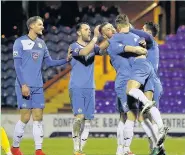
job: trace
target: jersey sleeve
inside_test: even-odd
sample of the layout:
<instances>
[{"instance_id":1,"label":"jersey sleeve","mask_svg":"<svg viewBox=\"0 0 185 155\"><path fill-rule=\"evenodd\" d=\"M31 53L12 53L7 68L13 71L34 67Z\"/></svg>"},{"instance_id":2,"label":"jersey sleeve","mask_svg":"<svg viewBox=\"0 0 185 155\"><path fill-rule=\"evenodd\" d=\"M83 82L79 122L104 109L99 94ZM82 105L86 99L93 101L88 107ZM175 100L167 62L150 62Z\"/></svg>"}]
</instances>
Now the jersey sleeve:
<instances>
[{"instance_id":1,"label":"jersey sleeve","mask_svg":"<svg viewBox=\"0 0 185 155\"><path fill-rule=\"evenodd\" d=\"M44 59L48 57L50 57L49 51L47 47L47 46L43 40L44 48Z\"/></svg>"},{"instance_id":2,"label":"jersey sleeve","mask_svg":"<svg viewBox=\"0 0 185 155\"><path fill-rule=\"evenodd\" d=\"M22 86L23 85L26 84L22 73L23 72L22 69L22 54L23 50L22 43L21 44L20 40L16 40L13 46L13 51L14 65L16 73L18 80Z\"/></svg>"},{"instance_id":3,"label":"jersey sleeve","mask_svg":"<svg viewBox=\"0 0 185 155\"><path fill-rule=\"evenodd\" d=\"M124 50L126 45L123 44L116 41L112 39L110 39L109 42L109 46L107 50L108 53L111 54L109 53L117 55L126 52Z\"/></svg>"},{"instance_id":4,"label":"jersey sleeve","mask_svg":"<svg viewBox=\"0 0 185 155\"><path fill-rule=\"evenodd\" d=\"M151 45L153 42L153 37L149 34L141 30L135 29L130 29L130 33L131 32L139 36L140 37L144 38L147 42L147 43Z\"/></svg>"},{"instance_id":5,"label":"jersey sleeve","mask_svg":"<svg viewBox=\"0 0 185 155\"><path fill-rule=\"evenodd\" d=\"M22 59L14 59L14 65L17 77L20 84L22 85L26 84L22 73L23 72L22 65Z\"/></svg>"},{"instance_id":6,"label":"jersey sleeve","mask_svg":"<svg viewBox=\"0 0 185 155\"><path fill-rule=\"evenodd\" d=\"M22 43L21 44L20 40L15 40L13 47L13 57L14 59L18 58L21 59L22 58L22 54L23 50Z\"/></svg>"},{"instance_id":7,"label":"jersey sleeve","mask_svg":"<svg viewBox=\"0 0 185 155\"><path fill-rule=\"evenodd\" d=\"M95 43L94 49L95 55L102 55L100 49L100 47L96 44Z\"/></svg>"},{"instance_id":8,"label":"jersey sleeve","mask_svg":"<svg viewBox=\"0 0 185 155\"><path fill-rule=\"evenodd\" d=\"M81 47L76 44L72 44L70 45L71 49L71 52L72 56L81 56L79 54L81 49L83 48Z\"/></svg>"}]
</instances>

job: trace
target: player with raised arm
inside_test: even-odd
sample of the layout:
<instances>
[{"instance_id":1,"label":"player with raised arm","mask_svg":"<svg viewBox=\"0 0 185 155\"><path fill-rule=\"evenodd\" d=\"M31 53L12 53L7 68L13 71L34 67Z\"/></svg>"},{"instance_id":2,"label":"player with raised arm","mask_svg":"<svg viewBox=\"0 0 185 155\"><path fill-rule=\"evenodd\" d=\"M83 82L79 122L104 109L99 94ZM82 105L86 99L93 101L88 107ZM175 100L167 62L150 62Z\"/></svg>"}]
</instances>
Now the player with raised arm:
<instances>
[{"instance_id":1,"label":"player with raised arm","mask_svg":"<svg viewBox=\"0 0 185 155\"><path fill-rule=\"evenodd\" d=\"M24 134L24 130L31 116L33 120L33 136L35 143L35 155L45 155L42 150L43 136L43 110L45 105L44 102L43 83L41 71L43 61L49 66L56 66L63 65L68 62L66 59L57 60L53 60L49 54L49 52L44 41L37 36L42 35L42 31L44 30L43 22L42 18L38 16L34 16L27 20L27 25L29 32L28 34L20 37L16 39L13 48L13 52L14 64L17 77L16 80L15 87L17 98L18 107L20 110L20 115L21 115L20 119L15 126L13 137L13 144L11 149L12 155L24 155L20 150L19 145L20 147L20 142Z\"/></svg>"},{"instance_id":2,"label":"player with raised arm","mask_svg":"<svg viewBox=\"0 0 185 155\"><path fill-rule=\"evenodd\" d=\"M139 88L141 84L143 85L145 81L145 79L149 77L150 80L148 80L148 82L151 81L152 79L151 77L147 75L147 73L151 74L150 73L154 74L151 71L152 69L146 60L146 57L142 56L140 56L135 59L134 58L134 63L132 63L132 69L131 76L131 80L128 81L130 82L134 82L127 85L136 89L134 90L136 91L140 94L133 94L133 95L140 97L140 100L142 100L147 104L149 101L143 93L138 89ZM120 47L121 52L123 50L119 45L120 39L118 43L118 40L117 43L118 44L116 47L115 43L111 46L113 47L112 50L115 49L118 53ZM154 91L152 85L149 84L148 86L146 83L145 87L149 89L147 90ZM164 138L161 138L159 142L162 143L164 140ZM122 30L126 31L124 32L128 31L128 25L127 27L127 31L125 28L123 29ZM162 137L164 137L166 133L164 131ZM147 69L148 69L148 73L146 70L146 73L145 72L144 68ZM155 139L155 147L157 143ZM141 78L141 74L143 73L144 73ZM154 114L152 114L152 117L154 117ZM147 127L143 126L144 129ZM147 109L146 106L144 110ZM138 84L138 86L136 85L134 84ZM146 74L146 76L145 78L145 74ZM148 123L150 123L149 120ZM122 18L121 20L123 21ZM133 74L136 73L138 74ZM111 42L110 40L109 42ZM139 66L140 64L140 68ZM142 122L141 124L143 124ZM145 132L147 132L146 130ZM142 66L144 67L141 67ZM153 110L153 107L152 108ZM150 125L151 127L151 124ZM159 146L159 143L158 144ZM142 83L143 82L143 84Z\"/></svg>"},{"instance_id":3,"label":"player with raised arm","mask_svg":"<svg viewBox=\"0 0 185 155\"><path fill-rule=\"evenodd\" d=\"M132 67L130 80L128 81L127 88L127 94L135 98L140 100L145 105L143 111L145 110L152 105L152 101L147 98L143 93L142 91L138 89L142 85L149 89L147 90L154 91L154 89L151 84L150 84L153 78L153 71L151 66L146 60L146 56L137 56L136 58L132 59L131 63L130 63ZM117 27L119 28L120 27L122 33L127 32L127 33L129 32L128 27L128 23L126 28L121 25L124 25L126 20L124 20L125 15L120 15L120 19L118 20L118 24L119 23ZM113 41L112 50L114 49L116 49L117 53L119 51L118 44L117 47ZM146 125L142 122L142 126L146 133L147 133L146 129ZM151 126L153 125L148 121L147 120L147 124ZM156 138L155 139L155 146L157 145ZM144 120L141 117L140 116L140 121ZM152 114L152 117L154 117L154 114ZM123 49L120 48L121 52ZM164 141L164 139L160 140L163 141ZM134 92L129 92L132 91ZM109 42L111 42L110 40ZM128 134L127 135L128 137Z\"/></svg>"},{"instance_id":4,"label":"player with raised arm","mask_svg":"<svg viewBox=\"0 0 185 155\"><path fill-rule=\"evenodd\" d=\"M76 26L77 36L78 36L77 41L71 44L69 48L68 53L71 53L73 57L70 63L72 68L69 86L69 90L71 103L74 116L74 119L72 131L72 136L74 144L74 155L84 155L83 150L87 140L91 126L91 121L94 117L95 105L95 92L94 69L94 63L95 55L100 55L100 51L98 46L96 44L97 41L99 36L99 26L97 26L94 30L94 36L92 40L91 39L91 33L90 26L86 23L80 23Z\"/></svg>"},{"instance_id":5,"label":"player with raised arm","mask_svg":"<svg viewBox=\"0 0 185 155\"><path fill-rule=\"evenodd\" d=\"M70 63L71 63L72 69L69 89L70 93L71 102L75 119L73 125L73 132L72 132L74 144L74 154L83 154L82 152L83 146L84 146L88 136L90 125L90 121L94 116L94 101L95 103L94 94L95 93L94 86L94 56L97 54L104 54L104 49L100 50L100 48L96 45L95 44L97 40L97 36L99 35L99 26L95 28L94 35L94 36L90 43L88 43L90 40L90 28L88 24L80 23L82 24L77 25L77 28L78 40L70 46L69 53L72 52L73 58ZM125 49L139 52L139 48L142 52L143 48L140 47L138 48L128 46L125 46ZM85 128L83 128L83 124L85 124ZM79 70L80 72L82 74L79 74Z\"/></svg>"},{"instance_id":6,"label":"player with raised arm","mask_svg":"<svg viewBox=\"0 0 185 155\"><path fill-rule=\"evenodd\" d=\"M117 75L116 74L115 89L117 96L121 104L120 103L119 112L121 113L120 119L117 131L118 134L117 138L118 138L118 148L117 148L117 155L122 155L122 154L134 154L130 151L130 148L129 148L131 143L133 132L132 129L133 127L131 127L133 123L134 124L135 116L133 116L133 109L130 110L130 108L127 106L126 86L130 76L130 70L132 69L130 67L128 57L134 54L143 55L143 54L146 54L146 50L143 49L143 48L136 46L135 37L140 38L137 36L136 35L129 33L124 34L124 33L118 33L111 36L111 29L113 29L111 24L108 23L105 23L101 25L100 29L101 28L100 31L103 34L104 38L106 38L109 39L109 41L105 40L100 44L100 48L107 48L108 45L108 48L107 51L111 58L111 62L114 68L115 68ZM128 119L124 125L123 116L126 113ZM115 50L112 50L114 48L111 46L112 44L109 46L109 42L113 42L113 39L115 43L114 44L113 46L116 47ZM128 47L136 50L135 51L133 49L132 52L129 52L127 50ZM124 127L127 127L125 130L125 132L123 132L124 131ZM114 45L118 45L118 47L114 46ZM131 135L131 137L128 137L129 135ZM123 45L123 44L126 44L126 46ZM128 127L128 123L130 127ZM119 48L122 50L120 51ZM139 48L141 51L138 50ZM111 39L109 39L110 37ZM124 147L125 145L126 147Z\"/></svg>"},{"instance_id":7,"label":"player with raised arm","mask_svg":"<svg viewBox=\"0 0 185 155\"><path fill-rule=\"evenodd\" d=\"M148 130L149 129L147 126L148 123L150 123L150 127L151 127L151 123L147 121L146 123L142 120L141 124L142 124L142 126L146 133L147 132L146 129ZM109 34L110 33L110 30L107 29L108 28L108 23L107 26L104 26L105 24L101 26L104 26L104 29L105 29L107 33L105 33L105 31L104 31L104 35L106 35L107 34L107 37ZM121 50L123 50L123 48L118 43L119 47L121 47ZM119 123L119 124L121 126L120 124L122 124L122 126L124 126L124 124L123 123ZM118 49L114 44L114 48L117 48ZM120 44L121 40L116 40L119 41ZM118 130L121 133L120 131L122 130ZM109 29L111 29L111 27ZM118 128L119 128L119 125ZM156 143L156 140L155 143ZM108 37L108 38L110 38ZM117 51L118 52L118 50ZM121 122L121 121L120 121ZM118 151L119 152L119 151Z\"/></svg>"}]
</instances>

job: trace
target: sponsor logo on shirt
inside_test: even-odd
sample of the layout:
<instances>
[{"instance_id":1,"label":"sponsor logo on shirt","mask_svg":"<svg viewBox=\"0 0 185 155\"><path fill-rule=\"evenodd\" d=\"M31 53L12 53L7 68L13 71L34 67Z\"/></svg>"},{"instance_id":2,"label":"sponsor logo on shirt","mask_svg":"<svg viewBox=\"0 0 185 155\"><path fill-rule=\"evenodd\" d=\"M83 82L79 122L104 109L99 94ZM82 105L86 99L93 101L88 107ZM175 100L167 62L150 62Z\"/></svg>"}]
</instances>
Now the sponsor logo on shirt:
<instances>
[{"instance_id":1,"label":"sponsor logo on shirt","mask_svg":"<svg viewBox=\"0 0 185 155\"><path fill-rule=\"evenodd\" d=\"M39 58L39 53L35 52L32 53L32 57L35 61L36 60Z\"/></svg>"},{"instance_id":2,"label":"sponsor logo on shirt","mask_svg":"<svg viewBox=\"0 0 185 155\"><path fill-rule=\"evenodd\" d=\"M13 51L13 57L17 57L18 55L18 51Z\"/></svg>"}]
</instances>

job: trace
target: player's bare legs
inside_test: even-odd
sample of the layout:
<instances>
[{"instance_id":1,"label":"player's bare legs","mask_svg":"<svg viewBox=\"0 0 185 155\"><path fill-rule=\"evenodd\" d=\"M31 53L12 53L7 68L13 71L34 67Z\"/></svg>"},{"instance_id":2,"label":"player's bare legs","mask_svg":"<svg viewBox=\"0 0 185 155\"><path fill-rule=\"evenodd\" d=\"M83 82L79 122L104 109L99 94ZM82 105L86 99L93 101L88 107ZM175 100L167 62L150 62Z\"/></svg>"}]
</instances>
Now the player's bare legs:
<instances>
[{"instance_id":1,"label":"player's bare legs","mask_svg":"<svg viewBox=\"0 0 185 155\"><path fill-rule=\"evenodd\" d=\"M138 100L143 103L144 106L141 113L145 112L145 110L150 109L154 104L155 103L148 99L147 98L141 90L139 90L139 89L141 85L140 83L134 80L129 80L127 84L127 92L126 90L127 95L129 95L133 97L137 100Z\"/></svg>"},{"instance_id":2,"label":"player's bare legs","mask_svg":"<svg viewBox=\"0 0 185 155\"><path fill-rule=\"evenodd\" d=\"M32 109L33 126L33 134L35 145L35 155L45 155L42 151L43 135L44 137L43 128L43 109L35 108L37 109Z\"/></svg>"},{"instance_id":3,"label":"player's bare legs","mask_svg":"<svg viewBox=\"0 0 185 155\"><path fill-rule=\"evenodd\" d=\"M30 119L31 115L31 109L20 109L20 116L21 114L20 118L21 117L19 121L17 123L15 127L14 133L13 136L13 144L11 150L12 154L15 155L23 155L20 150L19 148L20 144L21 141L24 134L24 130L26 125Z\"/></svg>"}]
</instances>

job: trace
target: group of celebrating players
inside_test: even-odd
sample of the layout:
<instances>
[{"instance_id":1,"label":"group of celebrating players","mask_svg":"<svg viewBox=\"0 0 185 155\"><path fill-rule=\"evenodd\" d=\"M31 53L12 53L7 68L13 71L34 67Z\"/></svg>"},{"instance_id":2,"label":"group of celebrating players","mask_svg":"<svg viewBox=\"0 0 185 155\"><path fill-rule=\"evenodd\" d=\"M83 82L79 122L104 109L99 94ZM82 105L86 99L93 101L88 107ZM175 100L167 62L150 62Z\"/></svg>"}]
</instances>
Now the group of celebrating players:
<instances>
[{"instance_id":1,"label":"group of celebrating players","mask_svg":"<svg viewBox=\"0 0 185 155\"><path fill-rule=\"evenodd\" d=\"M111 66L116 70L115 91L117 95L117 108L120 114L120 120L117 129L117 133L118 145L116 155L135 155L131 152L130 147L134 133L134 124L137 119L148 136L151 151L151 155L165 155L163 143L168 130L164 125L158 107L160 97L162 93L162 87L157 73L159 61L159 50L158 45L154 39L158 32L158 26L152 22L146 22L142 30L133 29L126 14L121 14L116 17L115 24L116 28L111 24L107 22L95 27L93 37L91 40L91 29L88 23L81 23L76 26L77 41L71 44L68 50L68 54L66 59L54 60L50 57L49 52L44 41L38 37L44 30L42 17L35 16L28 19L27 26L29 31L28 35L24 35L16 40L13 47L13 52L14 64L17 76L15 87L17 97L17 101L21 116L15 127L11 152L14 155L23 155L19 148L21 140L24 134L24 130L26 125L32 115L33 123L33 135L35 143L35 155L45 155L42 150L43 134L43 115L44 101L43 84L41 72L42 63L43 61L49 66L56 66L65 64L69 62L72 68L69 86L69 91L72 108L74 115L74 119L72 127L72 136L74 144L74 155L85 155L83 149L87 141L91 125L91 121L94 117L95 105L95 90L94 67L94 60L96 55L109 55ZM97 45L97 43L100 36L105 39Z\"/></svg>"}]
</instances>

